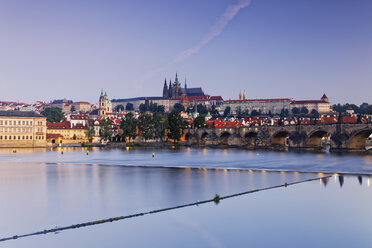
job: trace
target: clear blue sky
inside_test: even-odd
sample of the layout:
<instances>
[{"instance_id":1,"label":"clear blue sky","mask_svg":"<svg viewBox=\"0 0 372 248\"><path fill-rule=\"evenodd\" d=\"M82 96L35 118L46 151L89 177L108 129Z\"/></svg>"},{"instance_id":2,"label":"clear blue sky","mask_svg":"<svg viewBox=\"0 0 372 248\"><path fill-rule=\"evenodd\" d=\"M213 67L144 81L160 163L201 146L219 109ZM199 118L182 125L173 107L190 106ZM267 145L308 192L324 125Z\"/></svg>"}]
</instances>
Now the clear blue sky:
<instances>
[{"instance_id":1,"label":"clear blue sky","mask_svg":"<svg viewBox=\"0 0 372 248\"><path fill-rule=\"evenodd\" d=\"M372 102L372 0L252 0L250 4L241 9L221 28L217 26L226 10L248 1L236 0L138 0L134 1L94 0L0 0L0 100L16 100L28 102L66 98L76 101L97 102L101 88L105 88L110 98L120 98L161 95L164 79L174 78L176 70L182 82L186 76L189 87L202 86L205 92L212 95L221 95L226 99L235 99L241 89L246 90L248 98L262 98L289 97L297 99L318 99L325 92L333 103L351 103ZM199 43L217 28L220 32L198 47ZM179 59L180 53L196 47L200 49Z\"/></svg>"}]
</instances>

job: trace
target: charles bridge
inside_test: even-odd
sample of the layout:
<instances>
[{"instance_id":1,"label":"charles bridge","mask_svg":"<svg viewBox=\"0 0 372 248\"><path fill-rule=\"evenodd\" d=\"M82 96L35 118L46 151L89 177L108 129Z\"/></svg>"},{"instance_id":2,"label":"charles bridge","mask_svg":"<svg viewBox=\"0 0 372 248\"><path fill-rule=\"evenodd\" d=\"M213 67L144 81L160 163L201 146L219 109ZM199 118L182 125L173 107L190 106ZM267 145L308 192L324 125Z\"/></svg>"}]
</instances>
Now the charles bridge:
<instances>
[{"instance_id":1,"label":"charles bridge","mask_svg":"<svg viewBox=\"0 0 372 248\"><path fill-rule=\"evenodd\" d=\"M323 137L328 137L330 141L330 151L340 152L347 151L352 151L361 152L366 151L366 140L372 133L372 123L362 124L353 124L339 123L337 124L294 125L278 126L269 126L231 127L208 128L190 129L186 130L186 139L191 145L209 146L240 147L254 149L276 149L280 150L285 148L303 150L319 150L323 149L322 140Z\"/></svg>"}]
</instances>

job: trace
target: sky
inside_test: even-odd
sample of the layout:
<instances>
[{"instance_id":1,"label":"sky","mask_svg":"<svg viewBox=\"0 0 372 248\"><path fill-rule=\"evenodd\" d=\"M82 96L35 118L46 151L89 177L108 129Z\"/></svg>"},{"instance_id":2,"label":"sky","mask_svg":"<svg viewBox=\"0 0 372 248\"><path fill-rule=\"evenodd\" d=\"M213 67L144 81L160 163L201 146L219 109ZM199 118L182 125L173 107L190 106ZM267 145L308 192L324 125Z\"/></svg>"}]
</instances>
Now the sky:
<instances>
[{"instance_id":1,"label":"sky","mask_svg":"<svg viewBox=\"0 0 372 248\"><path fill-rule=\"evenodd\" d=\"M18 101L31 103L37 100L47 101L65 98L77 101L97 102L102 88L111 99L144 96L161 96L165 78L174 80L176 72L183 84L186 78L188 87L202 87L205 93L211 95L221 95L225 100L238 98L239 90L245 90L248 98L293 98L297 100L319 99L325 92L332 103L372 103L372 0L187 0L127 0L0 0L0 101Z\"/></svg>"}]
</instances>

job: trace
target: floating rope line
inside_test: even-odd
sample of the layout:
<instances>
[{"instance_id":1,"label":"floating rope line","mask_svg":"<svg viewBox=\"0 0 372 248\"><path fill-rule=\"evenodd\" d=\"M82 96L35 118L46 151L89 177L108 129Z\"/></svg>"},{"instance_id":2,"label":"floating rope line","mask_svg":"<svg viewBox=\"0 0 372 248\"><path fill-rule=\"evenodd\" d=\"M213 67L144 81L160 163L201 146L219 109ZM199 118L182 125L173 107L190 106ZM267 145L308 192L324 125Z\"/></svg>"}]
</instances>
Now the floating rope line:
<instances>
[{"instance_id":1,"label":"floating rope line","mask_svg":"<svg viewBox=\"0 0 372 248\"><path fill-rule=\"evenodd\" d=\"M121 216L105 219L88 222L61 227L51 228L53 229L47 229L40 231L26 234L9 236L10 237L1 238L0 242L33 236L51 233L54 233L66 230L73 229L111 222L116 221L138 217L150 214L152 214L183 208L192 206L196 206L207 203L214 202L217 204L222 200L243 195L247 194L279 188L302 183L329 178L332 176L323 176L325 177L320 177L303 180L290 183L286 183L274 186L246 191L234 194L224 196L220 197L217 195L212 199L201 201L199 201L187 204L171 207L154 210L146 212L129 215L125 216Z\"/></svg>"}]
</instances>

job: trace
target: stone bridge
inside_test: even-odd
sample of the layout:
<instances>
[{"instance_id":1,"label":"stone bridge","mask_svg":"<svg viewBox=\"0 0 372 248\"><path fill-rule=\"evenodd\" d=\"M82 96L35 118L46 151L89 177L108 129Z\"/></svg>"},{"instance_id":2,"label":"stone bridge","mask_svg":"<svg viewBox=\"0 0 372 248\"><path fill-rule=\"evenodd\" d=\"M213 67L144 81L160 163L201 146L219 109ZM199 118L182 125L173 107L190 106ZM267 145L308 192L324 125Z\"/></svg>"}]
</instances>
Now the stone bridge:
<instances>
[{"instance_id":1,"label":"stone bridge","mask_svg":"<svg viewBox=\"0 0 372 248\"><path fill-rule=\"evenodd\" d=\"M214 146L237 147L256 149L284 149L288 147L289 149L319 150L323 149L322 140L323 137L329 137L330 143L330 151L366 151L366 140L372 133L372 123L366 124L339 124L299 125L277 126L226 127L218 128L210 128L190 129L186 130L186 139L191 144L203 146Z\"/></svg>"}]
</instances>

